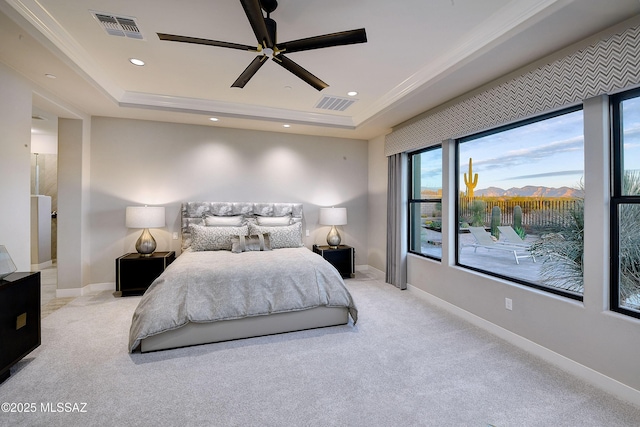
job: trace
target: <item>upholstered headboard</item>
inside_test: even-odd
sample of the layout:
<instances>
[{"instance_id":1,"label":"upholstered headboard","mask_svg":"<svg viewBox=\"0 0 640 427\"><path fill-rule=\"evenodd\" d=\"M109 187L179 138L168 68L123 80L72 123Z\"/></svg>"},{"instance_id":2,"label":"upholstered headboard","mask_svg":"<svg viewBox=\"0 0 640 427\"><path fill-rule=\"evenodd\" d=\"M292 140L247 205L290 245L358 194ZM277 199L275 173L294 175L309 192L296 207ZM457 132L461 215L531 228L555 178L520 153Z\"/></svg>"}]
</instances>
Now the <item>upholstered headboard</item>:
<instances>
[{"instance_id":1,"label":"upholstered headboard","mask_svg":"<svg viewBox=\"0 0 640 427\"><path fill-rule=\"evenodd\" d=\"M257 216L268 217L279 217L291 215L291 223L303 222L303 207L302 203L277 203L255 202L205 202L197 201L195 202L186 202L182 204L181 218L182 240L182 248L183 250L189 247L191 243L191 239L189 228L190 224L204 225L204 218L208 216L231 216L242 215L249 221L254 221Z\"/></svg>"}]
</instances>

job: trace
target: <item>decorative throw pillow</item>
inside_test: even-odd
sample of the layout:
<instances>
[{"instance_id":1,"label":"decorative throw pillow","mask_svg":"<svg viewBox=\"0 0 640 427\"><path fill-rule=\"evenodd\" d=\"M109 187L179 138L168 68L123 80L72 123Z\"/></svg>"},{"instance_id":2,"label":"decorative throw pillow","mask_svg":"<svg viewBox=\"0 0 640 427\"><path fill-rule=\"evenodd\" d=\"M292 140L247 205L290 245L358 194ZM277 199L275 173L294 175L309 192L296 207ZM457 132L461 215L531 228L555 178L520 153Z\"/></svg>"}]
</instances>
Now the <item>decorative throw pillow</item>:
<instances>
[{"instance_id":1,"label":"decorative throw pillow","mask_svg":"<svg viewBox=\"0 0 640 427\"><path fill-rule=\"evenodd\" d=\"M250 234L269 234L271 246L272 249L301 247L303 245L302 240L302 223L297 223L287 226L262 226L249 223L250 230Z\"/></svg>"},{"instance_id":2,"label":"decorative throw pillow","mask_svg":"<svg viewBox=\"0 0 640 427\"><path fill-rule=\"evenodd\" d=\"M286 226L291 224L291 215L279 217L269 217L257 216L256 219L258 225L263 226Z\"/></svg>"},{"instance_id":3,"label":"decorative throw pillow","mask_svg":"<svg viewBox=\"0 0 640 427\"><path fill-rule=\"evenodd\" d=\"M214 216L210 215L205 217L205 226L233 226L238 227L243 225L244 218L242 215L232 216Z\"/></svg>"},{"instance_id":4,"label":"decorative throw pillow","mask_svg":"<svg viewBox=\"0 0 640 427\"><path fill-rule=\"evenodd\" d=\"M244 236L248 235L248 226L237 227L227 226L219 227L215 227L196 225L190 225L191 239L191 250L196 251L227 250L231 250L232 247L231 238L235 236L244 235Z\"/></svg>"},{"instance_id":5,"label":"decorative throw pillow","mask_svg":"<svg viewBox=\"0 0 640 427\"><path fill-rule=\"evenodd\" d=\"M269 234L257 234L259 235L241 236L235 236L231 238L232 246L232 253L238 253L248 251L270 251L271 247Z\"/></svg>"}]
</instances>

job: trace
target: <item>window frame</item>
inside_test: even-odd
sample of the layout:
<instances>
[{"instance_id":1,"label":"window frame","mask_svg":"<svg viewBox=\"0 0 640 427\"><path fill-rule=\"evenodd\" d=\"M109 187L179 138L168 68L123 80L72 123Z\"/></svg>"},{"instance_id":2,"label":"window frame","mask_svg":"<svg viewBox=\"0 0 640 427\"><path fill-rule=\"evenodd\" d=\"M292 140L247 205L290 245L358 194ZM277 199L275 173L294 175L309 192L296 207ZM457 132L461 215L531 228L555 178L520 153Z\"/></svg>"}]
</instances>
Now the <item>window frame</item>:
<instances>
[{"instance_id":1,"label":"window frame","mask_svg":"<svg viewBox=\"0 0 640 427\"><path fill-rule=\"evenodd\" d=\"M454 241L455 247L455 266L480 273L532 288L556 295L583 302L584 294L578 294L566 291L562 289L545 286L534 283L528 281L472 266L461 264L460 259L460 225L457 219L460 217L460 200L458 194L460 190L460 144L487 136L503 132L574 112L584 110L584 105L578 104L511 123L455 139L455 178L454 183L456 195L454 199L455 206L454 208L456 223L454 227L455 231Z\"/></svg>"},{"instance_id":2,"label":"window frame","mask_svg":"<svg viewBox=\"0 0 640 427\"><path fill-rule=\"evenodd\" d=\"M610 257L609 310L640 319L640 312L632 310L620 305L620 261L619 208L623 205L640 205L640 195L623 195L624 170L623 157L624 157L623 148L624 141L623 128L622 102L629 99L640 98L640 88L637 88L610 96L611 138L611 149L612 157L610 174L611 178L610 217Z\"/></svg>"},{"instance_id":3,"label":"window frame","mask_svg":"<svg viewBox=\"0 0 640 427\"><path fill-rule=\"evenodd\" d=\"M412 230L412 207L419 206L424 203L442 203L442 196L439 198L429 198L425 199L413 197L414 189L414 181L413 172L414 156L418 156L426 152L440 149L441 153L443 152L443 143L438 144L423 148L419 150L407 153L408 166L407 170L408 178L408 183L407 187L408 192L407 205L407 249L409 253L442 262L442 253L439 257L410 249L412 248L411 240L413 235ZM444 181L444 178L441 173L441 180ZM441 189L443 183L441 181ZM442 160L442 153L441 155L441 162Z\"/></svg>"}]
</instances>

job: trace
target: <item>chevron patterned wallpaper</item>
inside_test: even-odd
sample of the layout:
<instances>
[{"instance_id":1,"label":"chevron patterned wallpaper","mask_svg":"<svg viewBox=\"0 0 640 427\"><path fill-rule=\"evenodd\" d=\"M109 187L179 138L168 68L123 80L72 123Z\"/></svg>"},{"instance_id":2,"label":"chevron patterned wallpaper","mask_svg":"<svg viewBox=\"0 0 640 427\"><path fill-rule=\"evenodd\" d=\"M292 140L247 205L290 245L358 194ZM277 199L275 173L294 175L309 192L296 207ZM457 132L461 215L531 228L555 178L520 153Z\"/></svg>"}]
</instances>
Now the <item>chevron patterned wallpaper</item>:
<instances>
[{"instance_id":1,"label":"chevron patterned wallpaper","mask_svg":"<svg viewBox=\"0 0 640 427\"><path fill-rule=\"evenodd\" d=\"M385 156L417 149L436 144L446 139L460 137L525 118L555 110L565 106L573 105L591 97L612 92L640 84L640 27L634 27L595 43L570 55L549 63L504 83L489 89L404 127L397 129L385 137Z\"/></svg>"}]
</instances>

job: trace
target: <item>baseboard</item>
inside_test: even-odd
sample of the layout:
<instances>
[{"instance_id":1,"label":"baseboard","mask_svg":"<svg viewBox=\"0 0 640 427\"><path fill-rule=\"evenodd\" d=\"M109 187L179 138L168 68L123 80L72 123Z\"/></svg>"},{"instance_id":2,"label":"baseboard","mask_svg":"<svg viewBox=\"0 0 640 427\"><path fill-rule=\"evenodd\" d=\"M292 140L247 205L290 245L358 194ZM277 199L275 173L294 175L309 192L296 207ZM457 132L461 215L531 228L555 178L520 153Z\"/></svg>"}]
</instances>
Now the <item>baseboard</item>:
<instances>
[{"instance_id":1,"label":"baseboard","mask_svg":"<svg viewBox=\"0 0 640 427\"><path fill-rule=\"evenodd\" d=\"M408 284L408 290L417 297L424 299L430 303L449 312L526 351L582 379L619 398L636 405L640 406L640 391L626 385L616 380L564 356L501 327L458 307L427 292L412 285Z\"/></svg>"},{"instance_id":2,"label":"baseboard","mask_svg":"<svg viewBox=\"0 0 640 427\"><path fill-rule=\"evenodd\" d=\"M368 265L357 265L355 268L356 272L361 272L366 274L376 280L380 280L383 281L387 278L386 277L384 272Z\"/></svg>"},{"instance_id":3,"label":"baseboard","mask_svg":"<svg viewBox=\"0 0 640 427\"><path fill-rule=\"evenodd\" d=\"M56 298L64 298L77 297L92 294L103 291L115 291L115 282L108 282L106 283L102 283L90 284L85 286L81 288L57 289L56 292Z\"/></svg>"}]
</instances>

